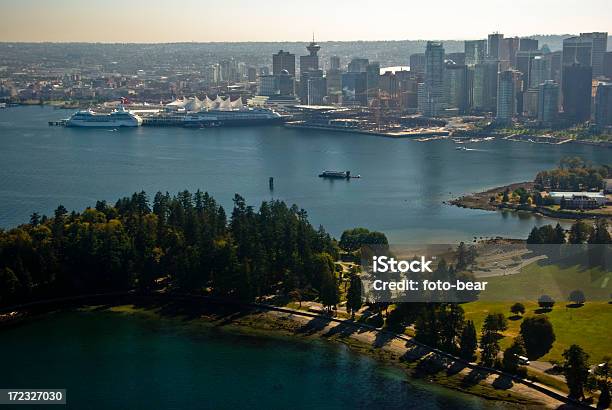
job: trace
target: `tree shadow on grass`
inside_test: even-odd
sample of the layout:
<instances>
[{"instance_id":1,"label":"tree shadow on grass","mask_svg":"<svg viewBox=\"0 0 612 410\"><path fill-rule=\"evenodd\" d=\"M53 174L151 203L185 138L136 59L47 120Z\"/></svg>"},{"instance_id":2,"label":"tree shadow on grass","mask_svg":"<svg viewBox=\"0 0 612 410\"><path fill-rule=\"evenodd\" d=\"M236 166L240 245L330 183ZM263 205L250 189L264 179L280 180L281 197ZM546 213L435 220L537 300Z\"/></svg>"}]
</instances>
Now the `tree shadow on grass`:
<instances>
[{"instance_id":1,"label":"tree shadow on grass","mask_svg":"<svg viewBox=\"0 0 612 410\"><path fill-rule=\"evenodd\" d=\"M463 362L458 361L454 361L451 365L447 367L446 375L451 376L458 374L460 372L467 367L466 366Z\"/></svg>"},{"instance_id":2,"label":"tree shadow on grass","mask_svg":"<svg viewBox=\"0 0 612 410\"><path fill-rule=\"evenodd\" d=\"M504 390L510 389L513 385L512 379L510 377L502 375L498 375L498 377L493 381L492 385L495 389Z\"/></svg>"},{"instance_id":3,"label":"tree shadow on grass","mask_svg":"<svg viewBox=\"0 0 612 410\"><path fill-rule=\"evenodd\" d=\"M392 340L394 339L394 335L390 333L382 331L378 331L380 332L376 332L376 336L372 346L375 348L381 348Z\"/></svg>"},{"instance_id":4,"label":"tree shadow on grass","mask_svg":"<svg viewBox=\"0 0 612 410\"><path fill-rule=\"evenodd\" d=\"M568 303L570 304L566 304L566 308L574 308L572 309L583 307L584 305L584 303Z\"/></svg>"},{"instance_id":5,"label":"tree shadow on grass","mask_svg":"<svg viewBox=\"0 0 612 410\"><path fill-rule=\"evenodd\" d=\"M487 378L489 373L486 371L477 369L473 369L461 380L461 384L464 388L471 387L479 383Z\"/></svg>"},{"instance_id":6,"label":"tree shadow on grass","mask_svg":"<svg viewBox=\"0 0 612 410\"><path fill-rule=\"evenodd\" d=\"M446 366L442 362L440 358L435 355L431 354L431 355L423 357L417 364L413 375L418 378L422 378L428 376L436 374L446 369Z\"/></svg>"},{"instance_id":7,"label":"tree shadow on grass","mask_svg":"<svg viewBox=\"0 0 612 410\"><path fill-rule=\"evenodd\" d=\"M535 310L534 309L534 313L539 314L543 314L551 312L554 309L550 308L539 308Z\"/></svg>"},{"instance_id":8,"label":"tree shadow on grass","mask_svg":"<svg viewBox=\"0 0 612 410\"><path fill-rule=\"evenodd\" d=\"M520 315L512 315L514 316L510 316L509 315L508 320L515 321L522 319L522 316Z\"/></svg>"}]
</instances>

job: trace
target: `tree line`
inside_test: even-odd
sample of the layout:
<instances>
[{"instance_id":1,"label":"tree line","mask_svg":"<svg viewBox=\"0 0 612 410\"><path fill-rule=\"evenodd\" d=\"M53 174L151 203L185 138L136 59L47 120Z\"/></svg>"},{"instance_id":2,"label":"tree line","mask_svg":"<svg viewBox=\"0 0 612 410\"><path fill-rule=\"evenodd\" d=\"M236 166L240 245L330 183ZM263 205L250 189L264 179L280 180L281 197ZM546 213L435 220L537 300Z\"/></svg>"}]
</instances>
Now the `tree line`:
<instances>
[{"instance_id":1,"label":"tree line","mask_svg":"<svg viewBox=\"0 0 612 410\"><path fill-rule=\"evenodd\" d=\"M61 204L50 217L32 214L30 222L10 230L0 230L0 305L7 305L51 297L132 289L149 290L163 286L171 290L194 291L246 301L269 294L288 294L294 291L313 298L326 295L331 305L337 297L337 282L334 266L338 253L336 242L322 227L315 229L308 220L307 213L294 205L290 207L281 201L263 202L257 211L239 195L235 195L230 216L208 193L183 191L174 196L158 192L150 203L145 191L120 199L113 205L101 201L79 213L69 212Z\"/></svg>"}]
</instances>

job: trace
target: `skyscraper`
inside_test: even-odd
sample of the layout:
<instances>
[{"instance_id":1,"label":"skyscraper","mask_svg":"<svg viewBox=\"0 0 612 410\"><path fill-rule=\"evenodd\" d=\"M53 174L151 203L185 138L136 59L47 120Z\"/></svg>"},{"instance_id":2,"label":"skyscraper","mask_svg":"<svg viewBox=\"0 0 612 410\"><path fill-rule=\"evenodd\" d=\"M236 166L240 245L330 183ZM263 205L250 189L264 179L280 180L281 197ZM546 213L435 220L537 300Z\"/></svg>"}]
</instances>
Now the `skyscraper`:
<instances>
[{"instance_id":1,"label":"skyscraper","mask_svg":"<svg viewBox=\"0 0 612 410\"><path fill-rule=\"evenodd\" d=\"M528 88L532 83L531 79L533 62L535 58L542 55L542 51L518 51L517 56L516 69L522 73L524 81L525 88Z\"/></svg>"},{"instance_id":2,"label":"skyscraper","mask_svg":"<svg viewBox=\"0 0 612 410\"><path fill-rule=\"evenodd\" d=\"M579 36L581 37L571 37L563 40L563 58L562 62L563 66L578 64L584 66L592 66L593 39L591 38Z\"/></svg>"},{"instance_id":3,"label":"skyscraper","mask_svg":"<svg viewBox=\"0 0 612 410\"><path fill-rule=\"evenodd\" d=\"M529 76L528 81L528 86L531 88L538 88L540 84L544 83L545 81L550 79L550 69L549 60L541 56L536 56L531 63L531 67Z\"/></svg>"},{"instance_id":4,"label":"skyscraper","mask_svg":"<svg viewBox=\"0 0 612 410\"><path fill-rule=\"evenodd\" d=\"M511 67L516 68L516 56L519 49L519 41L520 41L518 37L513 37L509 38L504 38L502 41L502 45L501 56L500 60L508 61Z\"/></svg>"},{"instance_id":5,"label":"skyscraper","mask_svg":"<svg viewBox=\"0 0 612 410\"><path fill-rule=\"evenodd\" d=\"M347 72L342 74L341 80L342 82L342 104L346 106L352 106L356 105L367 106L367 76L366 72Z\"/></svg>"},{"instance_id":6,"label":"skyscraper","mask_svg":"<svg viewBox=\"0 0 612 410\"><path fill-rule=\"evenodd\" d=\"M273 75L280 75L282 70L286 70L291 76L295 77L296 72L295 67L295 55L286 51L280 50L277 54L273 54Z\"/></svg>"},{"instance_id":7,"label":"skyscraper","mask_svg":"<svg viewBox=\"0 0 612 410\"><path fill-rule=\"evenodd\" d=\"M441 42L428 41L425 54L425 77L422 104L419 108L423 115L428 117L432 117L440 115L444 107L444 86L443 82L444 74L444 63L445 51Z\"/></svg>"},{"instance_id":8,"label":"skyscraper","mask_svg":"<svg viewBox=\"0 0 612 410\"><path fill-rule=\"evenodd\" d=\"M494 34L489 34L488 39L487 54L487 58L493 60L500 60L502 56L502 41L505 35L498 33L492 33Z\"/></svg>"},{"instance_id":9,"label":"skyscraper","mask_svg":"<svg viewBox=\"0 0 612 410\"><path fill-rule=\"evenodd\" d=\"M366 72L369 61L367 58L353 58L348 65L348 72Z\"/></svg>"},{"instance_id":10,"label":"skyscraper","mask_svg":"<svg viewBox=\"0 0 612 410\"><path fill-rule=\"evenodd\" d=\"M526 38L521 38L519 44L519 51L533 51L538 50L539 46L539 44L538 40L534 39Z\"/></svg>"},{"instance_id":11,"label":"skyscraper","mask_svg":"<svg viewBox=\"0 0 612 410\"><path fill-rule=\"evenodd\" d=\"M410 67L410 71L418 76L423 76L425 71L425 54L423 53L411 54L409 60Z\"/></svg>"},{"instance_id":12,"label":"skyscraper","mask_svg":"<svg viewBox=\"0 0 612 410\"><path fill-rule=\"evenodd\" d=\"M558 84L551 80L548 80L539 85L538 100L538 121L544 125L549 126L553 124L557 118L559 103L559 88Z\"/></svg>"},{"instance_id":13,"label":"skyscraper","mask_svg":"<svg viewBox=\"0 0 612 410\"><path fill-rule=\"evenodd\" d=\"M584 38L588 38L592 40L591 65L593 69L593 77L598 77L603 75L604 71L604 61L607 48L608 32L593 32L591 33L581 33L580 37Z\"/></svg>"},{"instance_id":14,"label":"skyscraper","mask_svg":"<svg viewBox=\"0 0 612 410\"><path fill-rule=\"evenodd\" d=\"M595 107L595 121L599 129L606 127L612 126L612 83L600 83L597 88Z\"/></svg>"},{"instance_id":15,"label":"skyscraper","mask_svg":"<svg viewBox=\"0 0 612 410\"><path fill-rule=\"evenodd\" d=\"M486 61L482 63L475 65L474 69L473 90L473 108L478 111L491 112L496 109L497 85L498 69L499 65L497 61Z\"/></svg>"},{"instance_id":16,"label":"skyscraper","mask_svg":"<svg viewBox=\"0 0 612 410\"><path fill-rule=\"evenodd\" d=\"M499 73L497 96L497 102L496 121L502 123L510 123L517 112L517 94L519 91L520 72L513 70L507 70Z\"/></svg>"},{"instance_id":17,"label":"skyscraper","mask_svg":"<svg viewBox=\"0 0 612 410\"><path fill-rule=\"evenodd\" d=\"M339 70L340 68L340 57L335 55L330 57L330 70Z\"/></svg>"},{"instance_id":18,"label":"skyscraper","mask_svg":"<svg viewBox=\"0 0 612 410\"><path fill-rule=\"evenodd\" d=\"M308 55L304 56L300 56L300 72L311 70L319 70L319 58L317 53L322 48L317 44L315 43L313 34L313 39L311 43L306 47L309 53Z\"/></svg>"},{"instance_id":19,"label":"skyscraper","mask_svg":"<svg viewBox=\"0 0 612 410\"><path fill-rule=\"evenodd\" d=\"M378 93L380 73L380 62L373 62L366 65L366 72L368 92L368 97L374 97Z\"/></svg>"},{"instance_id":20,"label":"skyscraper","mask_svg":"<svg viewBox=\"0 0 612 410\"><path fill-rule=\"evenodd\" d=\"M465 113L468 109L468 92L467 88L468 84L468 73L467 66L447 62L445 67L444 80L446 102L447 102L449 108L453 108L458 109L459 113Z\"/></svg>"},{"instance_id":21,"label":"skyscraper","mask_svg":"<svg viewBox=\"0 0 612 410\"><path fill-rule=\"evenodd\" d=\"M592 78L592 67L577 64L563 66L562 86L563 104L563 111L566 118L576 122L584 122L589 120L591 115Z\"/></svg>"},{"instance_id":22,"label":"skyscraper","mask_svg":"<svg viewBox=\"0 0 612 410\"><path fill-rule=\"evenodd\" d=\"M465 62L466 65L472 65L479 64L483 62L486 56L486 46L487 48L486 40L473 40L464 42Z\"/></svg>"},{"instance_id":23,"label":"skyscraper","mask_svg":"<svg viewBox=\"0 0 612 410\"><path fill-rule=\"evenodd\" d=\"M612 80L612 51L605 53L604 62L604 76L608 78L610 80Z\"/></svg>"}]
</instances>

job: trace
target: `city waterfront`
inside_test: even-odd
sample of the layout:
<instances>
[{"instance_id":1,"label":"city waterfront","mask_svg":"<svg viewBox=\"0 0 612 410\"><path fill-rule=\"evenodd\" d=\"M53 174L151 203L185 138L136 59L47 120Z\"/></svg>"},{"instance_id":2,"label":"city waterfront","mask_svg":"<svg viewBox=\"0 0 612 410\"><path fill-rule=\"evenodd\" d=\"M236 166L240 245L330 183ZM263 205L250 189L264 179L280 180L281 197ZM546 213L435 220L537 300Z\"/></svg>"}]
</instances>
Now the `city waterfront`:
<instances>
[{"instance_id":1,"label":"city waterfront","mask_svg":"<svg viewBox=\"0 0 612 410\"><path fill-rule=\"evenodd\" d=\"M313 223L322 225L335 236L350 227L361 226L383 231L395 242L445 242L485 236L526 237L534 224L549 223L547 219L529 215L461 209L442 203L456 196L514 182L531 180L539 170L552 168L563 156L578 155L595 163L604 163L609 157L608 150L580 144L546 145L497 140L467 145L468 150L456 150L451 140L420 142L405 139L396 140L358 134L288 129L281 127L185 129L154 128L86 130L47 126L48 121L67 117L73 111L57 110L50 107L13 107L0 112L0 137L3 148L0 155L0 226L6 228L27 222L32 212L50 214L61 203L70 210L94 205L97 199L114 201L117 197L144 190L152 197L156 191L204 190L210 192L229 210L234 193L242 194L251 205L258 206L261 201L274 198L297 204L307 210ZM316 176L327 169L348 170L363 177L357 180L322 180ZM269 191L268 178L274 176L274 191Z\"/></svg>"}]
</instances>

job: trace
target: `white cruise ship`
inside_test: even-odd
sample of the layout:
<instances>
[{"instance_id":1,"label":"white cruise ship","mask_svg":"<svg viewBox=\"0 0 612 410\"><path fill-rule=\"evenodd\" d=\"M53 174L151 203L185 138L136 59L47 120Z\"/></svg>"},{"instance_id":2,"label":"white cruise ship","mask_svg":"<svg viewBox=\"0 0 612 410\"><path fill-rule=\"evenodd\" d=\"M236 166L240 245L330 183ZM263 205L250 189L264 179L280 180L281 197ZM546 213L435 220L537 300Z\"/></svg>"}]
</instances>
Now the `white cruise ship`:
<instances>
[{"instance_id":1,"label":"white cruise ship","mask_svg":"<svg viewBox=\"0 0 612 410\"><path fill-rule=\"evenodd\" d=\"M142 123L142 118L126 110L123 106L119 106L119 108L109 113L96 113L91 110L87 110L79 111L72 115L66 122L66 127L106 127L110 128L123 127L139 127Z\"/></svg>"}]
</instances>

